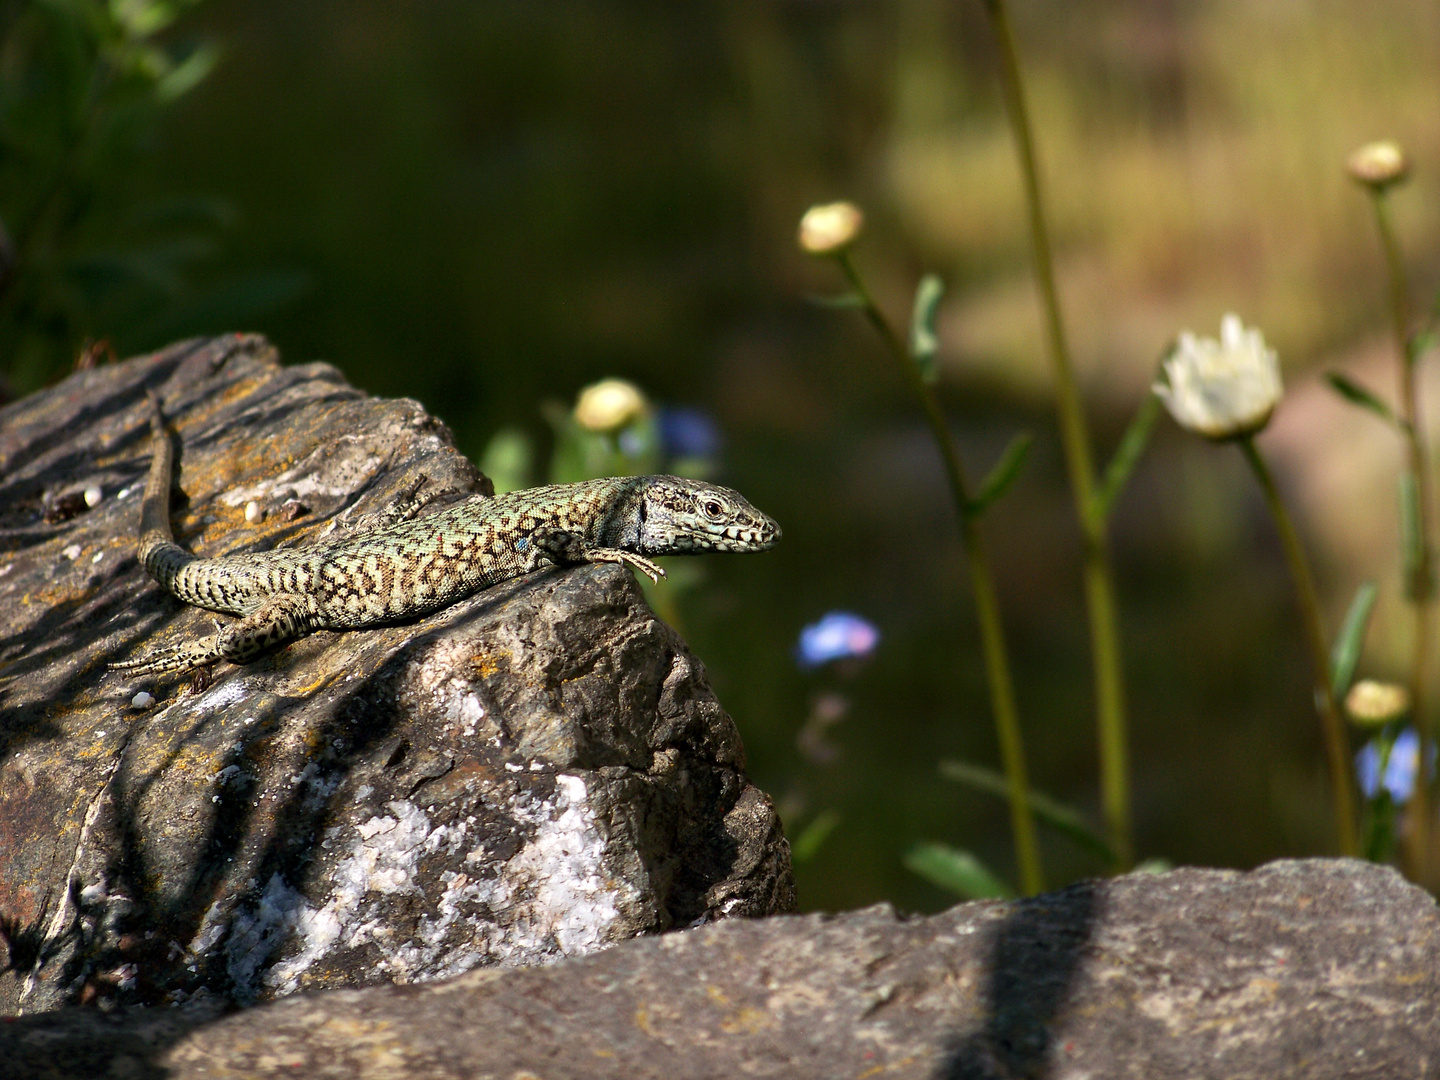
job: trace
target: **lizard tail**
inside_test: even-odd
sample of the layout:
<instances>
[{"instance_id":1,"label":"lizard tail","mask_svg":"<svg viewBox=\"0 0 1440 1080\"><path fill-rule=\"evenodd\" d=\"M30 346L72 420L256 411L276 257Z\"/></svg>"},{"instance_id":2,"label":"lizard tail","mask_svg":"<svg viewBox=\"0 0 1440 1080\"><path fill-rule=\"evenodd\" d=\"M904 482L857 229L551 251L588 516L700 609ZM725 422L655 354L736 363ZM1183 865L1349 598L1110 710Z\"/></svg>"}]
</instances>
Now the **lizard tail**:
<instances>
[{"instance_id":1,"label":"lizard tail","mask_svg":"<svg viewBox=\"0 0 1440 1080\"><path fill-rule=\"evenodd\" d=\"M173 473L173 452L159 400L147 389L147 398L150 403L153 450L151 465L143 496L141 514L141 530L138 559L150 576L168 590L175 594L177 577L186 566L199 560L175 542L170 522L170 496Z\"/></svg>"},{"instance_id":2,"label":"lizard tail","mask_svg":"<svg viewBox=\"0 0 1440 1080\"><path fill-rule=\"evenodd\" d=\"M150 405L153 455L143 497L141 517L141 561L145 562L150 549L159 544L174 543L169 517L169 503L173 472L173 455L159 400L148 388L145 394Z\"/></svg>"},{"instance_id":3,"label":"lizard tail","mask_svg":"<svg viewBox=\"0 0 1440 1080\"><path fill-rule=\"evenodd\" d=\"M189 604L234 614L244 614L246 605L227 596L224 588L215 589L205 580L204 567L214 561L199 558L175 542L170 520L170 499L174 463L173 450L159 400L147 390L152 431L153 454L142 500L140 537L137 558L148 574L168 592Z\"/></svg>"}]
</instances>

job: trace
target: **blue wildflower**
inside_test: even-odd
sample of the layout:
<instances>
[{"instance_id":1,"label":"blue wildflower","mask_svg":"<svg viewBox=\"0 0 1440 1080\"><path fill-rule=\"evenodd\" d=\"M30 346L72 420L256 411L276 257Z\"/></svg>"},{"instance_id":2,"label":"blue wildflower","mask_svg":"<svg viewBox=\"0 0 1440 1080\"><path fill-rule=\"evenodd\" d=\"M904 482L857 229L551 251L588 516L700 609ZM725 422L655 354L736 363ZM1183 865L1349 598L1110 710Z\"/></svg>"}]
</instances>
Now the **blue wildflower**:
<instances>
[{"instance_id":1,"label":"blue wildflower","mask_svg":"<svg viewBox=\"0 0 1440 1080\"><path fill-rule=\"evenodd\" d=\"M826 614L819 620L802 628L796 651L797 661L803 669L812 669L834 660L866 657L874 650L879 640L879 631L873 624L860 616L849 612L835 611Z\"/></svg>"},{"instance_id":2,"label":"blue wildflower","mask_svg":"<svg viewBox=\"0 0 1440 1080\"><path fill-rule=\"evenodd\" d=\"M659 410L658 420L662 445L667 456L671 458L711 459L717 456L721 448L722 439L718 426L708 414L699 409L682 407L666 407Z\"/></svg>"},{"instance_id":3,"label":"blue wildflower","mask_svg":"<svg viewBox=\"0 0 1440 1080\"><path fill-rule=\"evenodd\" d=\"M1396 804L1404 804L1414 792L1419 754L1419 736L1413 728L1407 728L1395 738L1381 777L1381 746L1379 740L1371 740L1356 754L1356 772L1361 789L1367 798L1375 798L1383 786ZM1433 776L1436 756L1435 747L1431 746L1427 771Z\"/></svg>"}]
</instances>

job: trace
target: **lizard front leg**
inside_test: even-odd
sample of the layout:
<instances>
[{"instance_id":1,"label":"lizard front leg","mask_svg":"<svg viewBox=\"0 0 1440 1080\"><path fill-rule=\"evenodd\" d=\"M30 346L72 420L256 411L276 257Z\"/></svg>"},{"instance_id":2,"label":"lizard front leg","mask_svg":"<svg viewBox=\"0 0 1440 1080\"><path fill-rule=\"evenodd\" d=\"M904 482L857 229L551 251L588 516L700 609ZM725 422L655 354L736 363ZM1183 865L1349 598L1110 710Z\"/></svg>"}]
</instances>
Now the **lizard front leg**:
<instances>
[{"instance_id":1,"label":"lizard front leg","mask_svg":"<svg viewBox=\"0 0 1440 1080\"><path fill-rule=\"evenodd\" d=\"M211 636L192 643L159 649L144 657L110 665L114 669L128 671L137 675L159 674L186 670L223 660L238 664L248 663L263 653L304 635L316 628L316 613L311 598L289 593L279 593L271 596L254 611Z\"/></svg>"},{"instance_id":2,"label":"lizard front leg","mask_svg":"<svg viewBox=\"0 0 1440 1080\"><path fill-rule=\"evenodd\" d=\"M664 569L643 556L621 549L593 546L587 546L581 535L554 528L539 528L532 535L533 542L558 562L603 562L628 564L647 576L654 583L666 576Z\"/></svg>"}]
</instances>

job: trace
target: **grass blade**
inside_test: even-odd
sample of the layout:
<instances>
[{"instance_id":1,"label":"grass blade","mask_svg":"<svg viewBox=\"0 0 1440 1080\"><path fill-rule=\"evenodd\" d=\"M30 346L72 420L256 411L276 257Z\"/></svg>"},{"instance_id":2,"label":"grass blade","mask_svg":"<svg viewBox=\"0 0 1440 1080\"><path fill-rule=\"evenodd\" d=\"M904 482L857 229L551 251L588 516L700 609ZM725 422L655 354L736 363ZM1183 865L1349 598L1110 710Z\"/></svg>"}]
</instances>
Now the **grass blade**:
<instances>
[{"instance_id":1,"label":"grass blade","mask_svg":"<svg viewBox=\"0 0 1440 1080\"><path fill-rule=\"evenodd\" d=\"M1340 632L1332 648L1331 661L1332 689L1337 700L1342 700L1349 689L1361 654L1369 621L1378 593L1376 583L1367 580L1359 586L1343 621Z\"/></svg>"},{"instance_id":2,"label":"grass blade","mask_svg":"<svg viewBox=\"0 0 1440 1080\"><path fill-rule=\"evenodd\" d=\"M833 296L812 295L807 298L810 303L822 308L842 310L847 309L861 309L865 307L864 299L853 291Z\"/></svg>"},{"instance_id":3,"label":"grass blade","mask_svg":"<svg viewBox=\"0 0 1440 1080\"><path fill-rule=\"evenodd\" d=\"M1102 523L1107 520L1120 493L1129 480L1145 449L1161 411L1161 402L1157 395L1149 393L1140 405L1122 437L1112 458L1104 473L1095 496L1095 511Z\"/></svg>"},{"instance_id":4,"label":"grass blade","mask_svg":"<svg viewBox=\"0 0 1440 1080\"><path fill-rule=\"evenodd\" d=\"M906 853L903 861L906 868L936 885L969 900L1013 898L1013 890L987 868L970 852L932 841L922 841L913 845Z\"/></svg>"},{"instance_id":5,"label":"grass blade","mask_svg":"<svg viewBox=\"0 0 1440 1080\"><path fill-rule=\"evenodd\" d=\"M808 861L815 856L841 820L841 815L833 809L828 809L821 812L807 825L803 828L791 845L791 855L793 863L802 863Z\"/></svg>"},{"instance_id":6,"label":"grass blade","mask_svg":"<svg viewBox=\"0 0 1440 1080\"><path fill-rule=\"evenodd\" d=\"M1078 812L1054 799L1032 789L1028 793L1029 805L1037 820L1065 836L1073 842L1104 860L1107 865L1114 862L1114 853L1108 844L1085 820ZM984 767L957 760L941 760L939 767L942 777L1001 798L1008 798L1008 785L1003 775Z\"/></svg>"},{"instance_id":7,"label":"grass blade","mask_svg":"<svg viewBox=\"0 0 1440 1080\"><path fill-rule=\"evenodd\" d=\"M1012 438L996 464L984 479L976 496L971 499L966 509L967 515L976 516L983 512L1005 492L1023 469L1034 441L1030 432L1020 432Z\"/></svg>"},{"instance_id":8,"label":"grass blade","mask_svg":"<svg viewBox=\"0 0 1440 1080\"><path fill-rule=\"evenodd\" d=\"M1325 378L1332 388L1343 398L1351 403L1370 411L1393 426L1404 428L1405 426L1389 405L1372 392L1342 373L1332 371L1326 373Z\"/></svg>"}]
</instances>

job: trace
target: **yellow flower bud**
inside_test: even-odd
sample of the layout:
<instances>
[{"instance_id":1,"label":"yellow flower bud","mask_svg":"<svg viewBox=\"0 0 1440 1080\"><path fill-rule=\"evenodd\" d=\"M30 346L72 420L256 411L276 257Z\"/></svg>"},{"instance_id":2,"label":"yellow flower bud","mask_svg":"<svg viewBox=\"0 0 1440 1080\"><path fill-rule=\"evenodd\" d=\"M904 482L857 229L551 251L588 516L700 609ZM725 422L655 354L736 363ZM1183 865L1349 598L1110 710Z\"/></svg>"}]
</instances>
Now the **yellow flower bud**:
<instances>
[{"instance_id":1,"label":"yellow flower bud","mask_svg":"<svg viewBox=\"0 0 1440 1080\"><path fill-rule=\"evenodd\" d=\"M1345 700L1346 709L1353 721L1361 725L1381 725L1401 717L1408 711L1410 703L1407 691L1399 685L1371 680L1360 680L1352 686Z\"/></svg>"},{"instance_id":2,"label":"yellow flower bud","mask_svg":"<svg viewBox=\"0 0 1440 1080\"><path fill-rule=\"evenodd\" d=\"M1355 180L1377 190L1382 190L1390 185L1404 180L1408 174L1409 164L1398 144L1389 140L1374 142L1364 145L1352 154L1347 163L1348 171Z\"/></svg>"},{"instance_id":3,"label":"yellow flower bud","mask_svg":"<svg viewBox=\"0 0 1440 1080\"><path fill-rule=\"evenodd\" d=\"M811 254L819 256L836 255L848 248L858 237L863 226L864 218L862 212L853 203L842 202L813 206L803 217L800 224L798 238L801 248Z\"/></svg>"},{"instance_id":4,"label":"yellow flower bud","mask_svg":"<svg viewBox=\"0 0 1440 1080\"><path fill-rule=\"evenodd\" d=\"M594 432L610 432L617 431L648 413L648 403L642 392L631 382L616 378L609 378L588 386L581 391L574 410L574 418L581 427Z\"/></svg>"}]
</instances>

